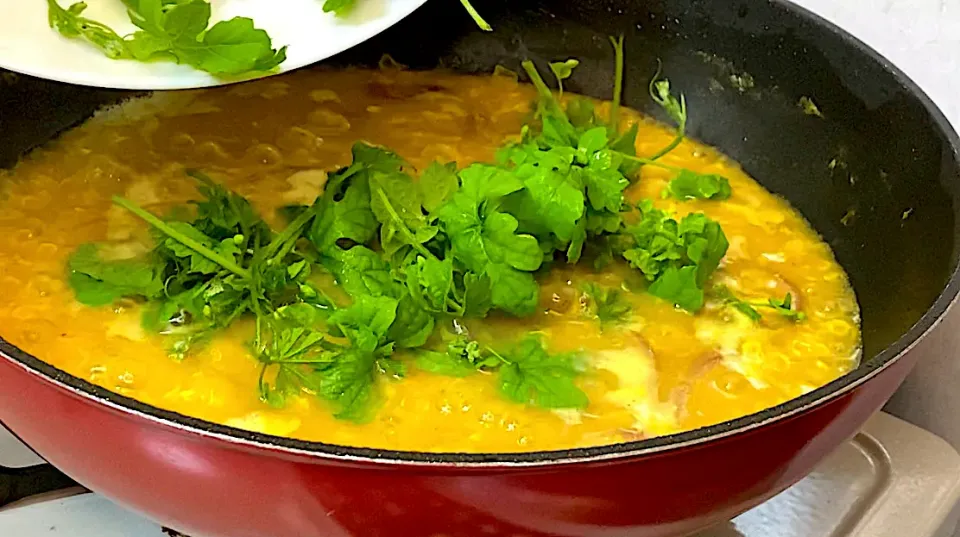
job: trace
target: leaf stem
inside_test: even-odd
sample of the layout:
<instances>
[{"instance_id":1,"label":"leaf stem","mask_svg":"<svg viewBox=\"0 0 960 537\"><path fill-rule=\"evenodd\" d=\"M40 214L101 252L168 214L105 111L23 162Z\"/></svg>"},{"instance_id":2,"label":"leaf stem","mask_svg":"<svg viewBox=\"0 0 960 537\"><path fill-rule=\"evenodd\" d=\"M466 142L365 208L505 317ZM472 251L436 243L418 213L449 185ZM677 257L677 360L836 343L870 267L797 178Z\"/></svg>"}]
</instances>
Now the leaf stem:
<instances>
[{"instance_id":1,"label":"leaf stem","mask_svg":"<svg viewBox=\"0 0 960 537\"><path fill-rule=\"evenodd\" d=\"M232 260L215 252L206 246L181 233L168 224L129 200L119 196L113 196L112 200L115 204L128 210L169 237L183 244L209 260L214 262L240 277L249 280L253 279L251 273Z\"/></svg>"},{"instance_id":2,"label":"leaf stem","mask_svg":"<svg viewBox=\"0 0 960 537\"><path fill-rule=\"evenodd\" d=\"M258 389L260 393L260 399L263 401L267 401L269 392L269 389L265 382L265 375L267 367L272 364L268 362L263 362L258 378Z\"/></svg>"},{"instance_id":3,"label":"leaf stem","mask_svg":"<svg viewBox=\"0 0 960 537\"><path fill-rule=\"evenodd\" d=\"M315 211L312 207L303 211L266 246L264 252L264 260L272 258L280 259L288 253L295 243L291 239L298 236L307 223L315 216Z\"/></svg>"},{"instance_id":4,"label":"leaf stem","mask_svg":"<svg viewBox=\"0 0 960 537\"><path fill-rule=\"evenodd\" d=\"M629 155L629 154L617 151L612 152L625 159L640 163L640 164L649 165L671 171L678 172L686 170L686 168L665 164L658 161L653 157L640 157Z\"/></svg>"},{"instance_id":5,"label":"leaf stem","mask_svg":"<svg viewBox=\"0 0 960 537\"><path fill-rule=\"evenodd\" d=\"M508 365L512 365L514 364L505 358L499 353L490 347L485 347L485 350L497 358L504 364Z\"/></svg>"},{"instance_id":6,"label":"leaf stem","mask_svg":"<svg viewBox=\"0 0 960 537\"><path fill-rule=\"evenodd\" d=\"M472 5L469 0L460 0L461 3L478 26L483 30L488 32L493 30L489 23L484 20Z\"/></svg>"},{"instance_id":7,"label":"leaf stem","mask_svg":"<svg viewBox=\"0 0 960 537\"><path fill-rule=\"evenodd\" d=\"M529 60L525 60L521 64L523 68L530 78L532 83L535 87L543 99L553 100L554 96L540 75L533 62Z\"/></svg>"},{"instance_id":8,"label":"leaf stem","mask_svg":"<svg viewBox=\"0 0 960 537\"><path fill-rule=\"evenodd\" d=\"M619 109L622 98L623 75L624 63L624 52L623 47L624 37L622 34L617 38L609 37L610 41L614 48L615 54L615 81L609 121L611 128L614 133L618 133Z\"/></svg>"},{"instance_id":9,"label":"leaf stem","mask_svg":"<svg viewBox=\"0 0 960 537\"><path fill-rule=\"evenodd\" d=\"M446 299L446 305L452 309L453 309L454 313L459 316L463 316L465 312L465 308L453 299L448 296Z\"/></svg>"},{"instance_id":10,"label":"leaf stem","mask_svg":"<svg viewBox=\"0 0 960 537\"><path fill-rule=\"evenodd\" d=\"M656 160L666 155L679 146L679 145L685 137L685 135L682 130L678 129L677 134L670 144L669 144L650 157L648 158L651 162Z\"/></svg>"},{"instance_id":11,"label":"leaf stem","mask_svg":"<svg viewBox=\"0 0 960 537\"><path fill-rule=\"evenodd\" d=\"M322 299L326 301L330 309L334 311L338 310L340 308L337 304L321 287L308 284Z\"/></svg>"},{"instance_id":12,"label":"leaf stem","mask_svg":"<svg viewBox=\"0 0 960 537\"><path fill-rule=\"evenodd\" d=\"M397 225L400 231L404 236L408 243L418 252L426 258L438 259L417 240L413 233L408 227L396 211L381 188L375 189L387 212Z\"/></svg>"},{"instance_id":13,"label":"leaf stem","mask_svg":"<svg viewBox=\"0 0 960 537\"><path fill-rule=\"evenodd\" d=\"M675 138L666 146L650 157L651 161L659 159L673 150L680 144L685 137L686 117L686 112L685 101L681 93L680 106L680 111ZM648 86L648 91L653 100L666 109L666 101L657 95L656 85L659 80L662 73L662 62L658 59L657 61L658 67Z\"/></svg>"}]
</instances>

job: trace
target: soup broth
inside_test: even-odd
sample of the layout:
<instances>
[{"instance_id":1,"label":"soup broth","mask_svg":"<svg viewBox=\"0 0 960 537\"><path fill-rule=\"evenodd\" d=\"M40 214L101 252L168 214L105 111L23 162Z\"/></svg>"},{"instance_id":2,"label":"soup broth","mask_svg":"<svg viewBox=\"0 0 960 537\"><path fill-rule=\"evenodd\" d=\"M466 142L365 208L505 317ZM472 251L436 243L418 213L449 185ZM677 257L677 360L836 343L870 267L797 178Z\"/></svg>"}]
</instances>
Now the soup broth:
<instances>
[{"instance_id":1,"label":"soup broth","mask_svg":"<svg viewBox=\"0 0 960 537\"><path fill-rule=\"evenodd\" d=\"M538 93L508 76L466 76L442 71L356 70L302 71L278 78L213 89L160 94L108 110L25 158L1 180L0 211L0 334L11 343L65 371L116 392L160 408L247 430L334 444L420 451L495 452L543 450L599 445L680 432L743 416L788 400L828 383L857 365L860 340L857 302L846 277L826 244L797 212L717 151L686 139L658 161L666 166L642 166L624 195L630 203L646 198L671 215L703 213L721 225L730 245L710 284L721 284L763 315L759 321L732 306L726 295L708 294L705 306L693 314L647 292L642 274L621 260L597 270L589 263L555 262L537 273L541 294L534 316L437 321L439 327L464 331L490 347L537 332L550 353L576 353L580 370L574 382L590 401L584 409L545 408L504 398L495 374L486 371L455 377L428 372L415 364L415 352L398 352L396 360L408 364L400 380L394 371L377 371L378 410L362 423L337 418L328 402L307 390L288 396L282 405L267 403L259 387L262 365L250 350L253 322L243 318L182 358L173 358L166 337L143 329L140 303L128 299L94 309L78 303L68 281L67 259L84 242L112 244L116 256L140 254L150 248L152 236L145 222L110 201L119 194L154 214L165 215L197 196L197 182L184 174L184 168L201 169L218 183L248 199L274 230L285 225L276 209L291 204L310 204L327 183L328 172L351 163L351 147L358 139L392 149L419 172L434 162L491 162L505 139L516 139ZM678 199L661 195L676 173L671 166L729 179L730 199ZM636 155L652 155L675 139L674 131L631 110L621 109L620 128L638 124ZM613 322L600 321L589 289L606 288L619 296ZM317 271L317 283L342 298L330 278ZM596 103L599 114L607 114L610 103ZM791 304L765 307L789 295ZM802 320L778 312L802 312Z\"/></svg>"}]
</instances>

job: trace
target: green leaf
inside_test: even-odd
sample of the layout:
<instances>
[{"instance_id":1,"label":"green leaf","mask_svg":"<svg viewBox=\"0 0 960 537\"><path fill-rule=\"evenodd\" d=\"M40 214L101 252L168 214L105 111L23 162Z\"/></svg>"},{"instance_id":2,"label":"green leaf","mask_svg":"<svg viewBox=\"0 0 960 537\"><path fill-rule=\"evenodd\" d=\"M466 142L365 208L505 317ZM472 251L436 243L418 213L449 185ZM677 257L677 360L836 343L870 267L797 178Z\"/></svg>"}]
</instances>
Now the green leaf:
<instances>
[{"instance_id":1,"label":"green leaf","mask_svg":"<svg viewBox=\"0 0 960 537\"><path fill-rule=\"evenodd\" d=\"M186 260L190 272L203 274L213 274L221 270L221 265L208 257L201 252L172 237L168 236L163 243L164 247L177 257ZM237 252L236 245L232 243L232 239L228 239L228 245L220 243L218 248L218 242L198 230L190 224L183 222L168 222L169 227L184 236L213 251L224 250L232 259Z\"/></svg>"},{"instance_id":2,"label":"green leaf","mask_svg":"<svg viewBox=\"0 0 960 537\"><path fill-rule=\"evenodd\" d=\"M141 29L125 41L137 60L148 61L158 55L172 56L179 63L184 63L215 75L238 75L253 71L269 71L285 60L285 48L273 49L271 39L265 31L256 28L250 18L238 17L217 23L208 29L211 15L210 4L205 0L179 0L173 3L162 0L124 0L131 20Z\"/></svg>"},{"instance_id":3,"label":"green leaf","mask_svg":"<svg viewBox=\"0 0 960 537\"><path fill-rule=\"evenodd\" d=\"M529 235L516 234L517 220L508 214L495 212L483 219L475 212L479 210L478 204L472 203L462 212L465 194L458 193L451 202L441 207L438 213L445 226L452 246L451 253L469 270L479 275L486 275L490 282L490 298L492 305L516 315L527 315L535 311L538 287L529 271L536 270L542 262L543 255L535 238Z\"/></svg>"},{"instance_id":4,"label":"green leaf","mask_svg":"<svg viewBox=\"0 0 960 537\"><path fill-rule=\"evenodd\" d=\"M574 69L579 65L579 61L572 58L562 62L555 62L549 63L549 68L553 73L557 80L560 94L562 95L563 89L563 81L571 76Z\"/></svg>"},{"instance_id":5,"label":"green leaf","mask_svg":"<svg viewBox=\"0 0 960 537\"><path fill-rule=\"evenodd\" d=\"M372 419L380 398L376 390L376 357L372 352L355 349L349 349L340 354L322 370L318 384L318 394L335 405L335 417L362 424Z\"/></svg>"},{"instance_id":6,"label":"green leaf","mask_svg":"<svg viewBox=\"0 0 960 537\"><path fill-rule=\"evenodd\" d=\"M587 296L591 314L599 320L602 326L607 324L624 322L630 317L632 306L622 289L604 287L591 281L583 287Z\"/></svg>"},{"instance_id":7,"label":"green leaf","mask_svg":"<svg viewBox=\"0 0 960 537\"><path fill-rule=\"evenodd\" d=\"M578 223L566 251L567 261L572 264L578 262L582 254L583 248L587 240L586 225L586 221L582 218Z\"/></svg>"},{"instance_id":8,"label":"green leaf","mask_svg":"<svg viewBox=\"0 0 960 537\"><path fill-rule=\"evenodd\" d=\"M341 328L348 337L356 344L360 337L370 334L376 337L377 341L383 342L391 326L397 318L398 300L387 296L379 296L361 295L356 297L354 303L347 308L339 309L330 316L329 323ZM376 346L367 349L372 351ZM368 347L366 344L361 347Z\"/></svg>"},{"instance_id":9,"label":"green leaf","mask_svg":"<svg viewBox=\"0 0 960 537\"><path fill-rule=\"evenodd\" d=\"M517 234L518 221L512 215L500 212L491 212L484 220L482 226L482 237L480 246L489 263L502 264L523 271L534 271L540 268L543 259L543 255L535 238L529 235Z\"/></svg>"},{"instance_id":10,"label":"green leaf","mask_svg":"<svg viewBox=\"0 0 960 537\"><path fill-rule=\"evenodd\" d=\"M558 153L537 151L530 156L535 161L525 163L517 168L516 175L524 181L525 193L529 198L529 203L525 204L524 210L548 230L553 233L562 241L569 241L572 237L578 221L584 213L584 190L580 174L571 170L572 152L565 158L559 157Z\"/></svg>"},{"instance_id":11,"label":"green leaf","mask_svg":"<svg viewBox=\"0 0 960 537\"><path fill-rule=\"evenodd\" d=\"M415 363L418 368L424 371L435 374L452 377L467 377L477 372L476 367L458 356L451 356L448 352L423 351L416 356Z\"/></svg>"},{"instance_id":12,"label":"green leaf","mask_svg":"<svg viewBox=\"0 0 960 537\"><path fill-rule=\"evenodd\" d=\"M549 64L550 69L555 75L559 81L569 78L572 74L573 69L579 65L579 61L572 58L562 62L553 62Z\"/></svg>"},{"instance_id":13,"label":"green leaf","mask_svg":"<svg viewBox=\"0 0 960 537\"><path fill-rule=\"evenodd\" d=\"M422 245L436 236L438 228L428 222L422 210L420 191L408 175L401 173L388 173L376 172L371 175L371 208L380 224L380 246L388 257L392 256L404 246L412 246L419 251L426 253Z\"/></svg>"},{"instance_id":14,"label":"green leaf","mask_svg":"<svg viewBox=\"0 0 960 537\"><path fill-rule=\"evenodd\" d=\"M201 233L218 240L233 238L239 234L242 239L259 239L264 243L269 242L271 235L270 229L246 198L226 189L198 171L191 170L187 173L198 182L197 189L204 199L192 202L197 207L197 216L192 225Z\"/></svg>"},{"instance_id":15,"label":"green leaf","mask_svg":"<svg viewBox=\"0 0 960 537\"><path fill-rule=\"evenodd\" d=\"M692 312L698 311L704 302L704 286L718 266L728 247L728 243L719 224L700 213L688 214L679 223L664 212L654 208L650 200L644 200L640 206L642 218L638 224L628 227L626 231L633 244L623 251L623 257L635 268L639 269L649 281L653 282L647 291Z\"/></svg>"},{"instance_id":16,"label":"green leaf","mask_svg":"<svg viewBox=\"0 0 960 537\"><path fill-rule=\"evenodd\" d=\"M313 363L326 364L330 361L330 357L321 344L325 341L325 334L309 327L299 324L299 317L275 315L265 323L270 341L261 350L260 360L269 363Z\"/></svg>"},{"instance_id":17,"label":"green leaf","mask_svg":"<svg viewBox=\"0 0 960 537\"><path fill-rule=\"evenodd\" d=\"M629 185L629 181L620 170L621 160L615 153L605 150L601 150L592 155L582 175L586 190L587 198L592 208L599 211L608 211L614 213L619 213L624 203L624 191Z\"/></svg>"},{"instance_id":18,"label":"green leaf","mask_svg":"<svg viewBox=\"0 0 960 537\"><path fill-rule=\"evenodd\" d=\"M363 246L355 246L347 250L336 250L331 257L325 259L325 264L328 268L337 278L343 289L354 298L365 295L376 296L396 296L396 282L390 271L389 267L379 254Z\"/></svg>"},{"instance_id":19,"label":"green leaf","mask_svg":"<svg viewBox=\"0 0 960 537\"><path fill-rule=\"evenodd\" d=\"M587 396L574 382L579 373L575 355L550 355L538 338L530 336L505 355L508 363L500 367L498 377L500 391L508 398L520 403L530 404L544 408L586 408L589 403Z\"/></svg>"},{"instance_id":20,"label":"green leaf","mask_svg":"<svg viewBox=\"0 0 960 537\"><path fill-rule=\"evenodd\" d=\"M324 252L334 248L340 240L347 239L358 244L366 244L372 240L377 230L378 223L371 209L369 183L366 177L360 177L343 186L342 196L338 199L329 186L323 197L317 200L317 208L318 214L308 234L309 238L320 252Z\"/></svg>"},{"instance_id":21,"label":"green leaf","mask_svg":"<svg viewBox=\"0 0 960 537\"><path fill-rule=\"evenodd\" d=\"M729 182L726 178L715 174L701 174L690 170L682 169L669 183L666 190L667 195L679 200L701 199L720 200L728 199L732 194Z\"/></svg>"},{"instance_id":22,"label":"green leaf","mask_svg":"<svg viewBox=\"0 0 960 537\"><path fill-rule=\"evenodd\" d=\"M490 300L492 305L518 317L526 317L532 315L536 310L539 299L539 288L532 274L511 269L503 265L491 264L485 272L490 281Z\"/></svg>"},{"instance_id":23,"label":"green leaf","mask_svg":"<svg viewBox=\"0 0 960 537\"><path fill-rule=\"evenodd\" d=\"M221 276L207 282L206 287L197 287L203 289L200 298L204 306L202 310L203 317L216 327L226 327L235 319L249 308L250 290L247 283L234 275Z\"/></svg>"},{"instance_id":24,"label":"green leaf","mask_svg":"<svg viewBox=\"0 0 960 537\"><path fill-rule=\"evenodd\" d=\"M146 61L161 58L172 59L218 76L233 76L251 72L272 70L285 60L285 48L273 49L270 37L265 31L255 28L252 19L239 17L217 23L208 29L211 13L210 3L205 0L123 0L131 21L139 30L124 38L104 24L81 16L86 7L86 3L78 2L64 10L55 0L47 0L49 25L66 37L83 39L98 47L110 58Z\"/></svg>"},{"instance_id":25,"label":"green leaf","mask_svg":"<svg viewBox=\"0 0 960 537\"><path fill-rule=\"evenodd\" d=\"M78 301L89 306L100 306L110 304L123 297L138 297L153 298L161 295L163 291L162 271L164 266L150 259L140 258L117 260L105 260L100 257L97 245L90 243L82 245L73 253L68 262L69 277L68 281Z\"/></svg>"},{"instance_id":26,"label":"green leaf","mask_svg":"<svg viewBox=\"0 0 960 537\"><path fill-rule=\"evenodd\" d=\"M393 173L402 171L407 164L399 155L385 148L364 142L357 142L352 146L353 166L359 166L366 170L384 173Z\"/></svg>"},{"instance_id":27,"label":"green leaf","mask_svg":"<svg viewBox=\"0 0 960 537\"><path fill-rule=\"evenodd\" d=\"M113 59L120 59L129 58L131 54L123 38L106 25L80 15L88 8L86 2L77 2L71 5L66 9L62 8L56 0L47 0L48 8L48 22L51 27L62 35L69 38L81 38L99 48L107 56Z\"/></svg>"},{"instance_id":28,"label":"green leaf","mask_svg":"<svg viewBox=\"0 0 960 537\"><path fill-rule=\"evenodd\" d=\"M476 340L471 340L466 336L461 334L456 336L448 343L447 354L468 362L476 368L489 368L499 366L502 362L499 357L489 351L485 351Z\"/></svg>"},{"instance_id":29,"label":"green leaf","mask_svg":"<svg viewBox=\"0 0 960 537\"><path fill-rule=\"evenodd\" d=\"M463 377L468 376L482 369L488 371L500 367L504 362L502 358L494 352L482 348L478 342L463 335L456 335L448 344L446 352L424 351L417 356L415 362L420 369L436 374L454 377Z\"/></svg>"},{"instance_id":30,"label":"green leaf","mask_svg":"<svg viewBox=\"0 0 960 537\"><path fill-rule=\"evenodd\" d=\"M485 274L466 273L463 277L463 282L464 290L462 303L464 308L464 317L480 318L485 317L493 305L492 287L492 283L489 275ZM530 307L523 304L517 304L513 309L519 311L524 311ZM537 290L536 294L538 299L539 294ZM535 298L534 305L537 303Z\"/></svg>"},{"instance_id":31,"label":"green leaf","mask_svg":"<svg viewBox=\"0 0 960 537\"><path fill-rule=\"evenodd\" d=\"M657 72L651 80L649 86L649 92L652 98L667 114L677 125L677 132L673 141L653 155L647 160L654 161L665 155L677 147L681 143L685 136L687 120L687 113L685 99L682 94L677 98L671 93L670 84L667 79L660 79L661 66L658 64Z\"/></svg>"},{"instance_id":32,"label":"green leaf","mask_svg":"<svg viewBox=\"0 0 960 537\"><path fill-rule=\"evenodd\" d=\"M702 308L704 301L704 290L697 285L697 266L692 265L679 268L673 266L666 268L654 282L649 286L648 291L652 294L688 311L695 312Z\"/></svg>"},{"instance_id":33,"label":"green leaf","mask_svg":"<svg viewBox=\"0 0 960 537\"><path fill-rule=\"evenodd\" d=\"M636 141L639 131L639 123L633 123L627 130L622 133L613 141L609 145L610 150L625 154L632 156L636 156ZM624 161L621 167L628 165L629 161Z\"/></svg>"},{"instance_id":34,"label":"green leaf","mask_svg":"<svg viewBox=\"0 0 960 537\"><path fill-rule=\"evenodd\" d=\"M332 12L339 16L348 15L355 5L356 0L324 0L323 7L323 11L328 13Z\"/></svg>"},{"instance_id":35,"label":"green leaf","mask_svg":"<svg viewBox=\"0 0 960 537\"><path fill-rule=\"evenodd\" d=\"M456 163L451 162L444 165L434 162L422 173L419 183L423 206L428 212L432 212L448 200L459 188L459 181L457 177Z\"/></svg>"},{"instance_id":36,"label":"green leaf","mask_svg":"<svg viewBox=\"0 0 960 537\"><path fill-rule=\"evenodd\" d=\"M460 190L469 203L478 205L484 201L495 201L503 197L520 190L523 188L523 182L508 170L485 164L473 164L460 171L459 176L462 185Z\"/></svg>"},{"instance_id":37,"label":"green leaf","mask_svg":"<svg viewBox=\"0 0 960 537\"><path fill-rule=\"evenodd\" d=\"M577 146L579 151L585 155L590 155L605 148L608 144L607 133L607 127L600 126L587 130L580 135Z\"/></svg>"},{"instance_id":38,"label":"green leaf","mask_svg":"<svg viewBox=\"0 0 960 537\"><path fill-rule=\"evenodd\" d=\"M566 113L570 122L575 128L583 130L588 129L598 124L599 120L595 113L595 108L592 102L585 98L581 97L574 97L569 100L566 109Z\"/></svg>"},{"instance_id":39,"label":"green leaf","mask_svg":"<svg viewBox=\"0 0 960 537\"><path fill-rule=\"evenodd\" d=\"M517 315L531 314L536 303L537 285L528 271L538 270L544 256L535 237L517 232L518 222L512 215L494 209L499 198L523 188L518 179L509 172L492 166L474 166L463 170L460 175L462 184L461 189L436 211L450 242L452 255L471 273L488 276L491 283L490 299L493 305ZM507 296L514 291L521 291L520 295Z\"/></svg>"},{"instance_id":40,"label":"green leaf","mask_svg":"<svg viewBox=\"0 0 960 537\"><path fill-rule=\"evenodd\" d=\"M783 299L770 298L768 301L770 307L780 315L795 321L802 321L806 319L806 314L793 308L793 300L792 296L789 292L785 294Z\"/></svg>"},{"instance_id":41,"label":"green leaf","mask_svg":"<svg viewBox=\"0 0 960 537\"><path fill-rule=\"evenodd\" d=\"M779 315L797 322L805 320L806 314L793 308L793 296L787 292L783 299L772 297L765 302L747 301L735 296L729 288L723 285L718 285L713 288L713 295L725 304L734 308L755 322L762 320L762 316L758 309L771 309Z\"/></svg>"},{"instance_id":42,"label":"green leaf","mask_svg":"<svg viewBox=\"0 0 960 537\"><path fill-rule=\"evenodd\" d=\"M687 113L685 99L681 93L679 99L671 93L669 80L665 79L659 79L659 71L650 82L650 94L653 99L668 115L678 126L678 130L682 132L685 128L687 119Z\"/></svg>"},{"instance_id":43,"label":"green leaf","mask_svg":"<svg viewBox=\"0 0 960 537\"><path fill-rule=\"evenodd\" d=\"M696 282L701 288L719 265L728 248L728 242L719 224L701 213L693 213L684 217L678 229L686 247L686 256L698 266Z\"/></svg>"},{"instance_id":44,"label":"green leaf","mask_svg":"<svg viewBox=\"0 0 960 537\"><path fill-rule=\"evenodd\" d=\"M365 143L359 142L352 147L353 164L329 175L322 197L317 200L316 207L318 213L308 234L310 240L321 253L327 254L340 242L345 240L360 244L368 244L376 235L379 223L372 209L370 180L373 174L399 174L405 163L393 153Z\"/></svg>"},{"instance_id":45,"label":"green leaf","mask_svg":"<svg viewBox=\"0 0 960 537\"><path fill-rule=\"evenodd\" d=\"M418 299L424 309L437 313L446 312L448 298L453 288L453 264L451 259L440 260L434 257L425 257L419 256L416 260L406 271L407 285L414 297Z\"/></svg>"},{"instance_id":46,"label":"green leaf","mask_svg":"<svg viewBox=\"0 0 960 537\"><path fill-rule=\"evenodd\" d=\"M419 305L409 294L404 294L397 303L396 310L396 317L389 329L387 336L396 343L399 348L414 348L424 345L434 330L435 318L423 309Z\"/></svg>"}]
</instances>

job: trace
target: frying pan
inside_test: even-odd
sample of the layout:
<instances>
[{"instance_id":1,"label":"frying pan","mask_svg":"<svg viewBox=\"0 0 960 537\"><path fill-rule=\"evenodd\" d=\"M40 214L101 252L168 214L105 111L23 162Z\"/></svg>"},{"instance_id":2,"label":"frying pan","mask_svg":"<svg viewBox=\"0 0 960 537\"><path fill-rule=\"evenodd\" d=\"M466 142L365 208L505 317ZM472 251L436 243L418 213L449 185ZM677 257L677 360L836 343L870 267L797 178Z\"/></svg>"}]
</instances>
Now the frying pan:
<instances>
[{"instance_id":1,"label":"frying pan","mask_svg":"<svg viewBox=\"0 0 960 537\"><path fill-rule=\"evenodd\" d=\"M918 87L882 57L836 27L791 4L777 0L617 0L547 1L489 0L478 5L497 31L478 32L456 2L436 0L377 38L326 63L373 66L385 51L412 68L448 67L465 72L490 72L497 63L516 70L520 60L548 61L576 57L582 62L567 88L606 99L614 81L609 35L626 36L625 104L659 117L646 96L646 84L660 58L674 87L685 93L692 116L688 129L695 138L721 149L767 188L789 200L825 238L848 273L862 309L863 362L855 371L799 398L754 415L680 434L602 447L548 452L484 454L428 454L325 445L241 431L154 408L87 383L0 340L0 418L44 457L83 485L181 532L199 537L480 536L667 537L686 535L746 511L801 479L884 404L925 351L924 338L937 326L958 294L958 216L960 212L960 142L944 117ZM98 107L131 96L127 93L70 86L5 75L0 90L0 165L11 166L19 155L89 116ZM812 98L824 117L804 113L800 97Z\"/></svg>"}]
</instances>

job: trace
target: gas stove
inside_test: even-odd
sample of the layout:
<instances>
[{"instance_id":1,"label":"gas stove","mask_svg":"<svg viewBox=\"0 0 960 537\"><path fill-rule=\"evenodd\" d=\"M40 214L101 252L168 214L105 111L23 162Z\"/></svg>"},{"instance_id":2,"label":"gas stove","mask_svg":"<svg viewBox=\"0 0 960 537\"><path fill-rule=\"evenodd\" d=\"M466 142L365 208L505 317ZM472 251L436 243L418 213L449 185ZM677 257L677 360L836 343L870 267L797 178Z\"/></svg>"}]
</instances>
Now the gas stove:
<instances>
[{"instance_id":1,"label":"gas stove","mask_svg":"<svg viewBox=\"0 0 960 537\"><path fill-rule=\"evenodd\" d=\"M860 434L840 448L815 471L799 483L771 500L727 523L703 532L699 537L948 537L954 535L960 510L954 509L960 499L960 454L939 437L888 414L880 413L871 420ZM0 428L0 465L5 467L0 476L0 503L16 495L19 499L0 508L0 536L23 537L170 537L179 535L82 488L48 466L4 429Z\"/></svg>"}]
</instances>

